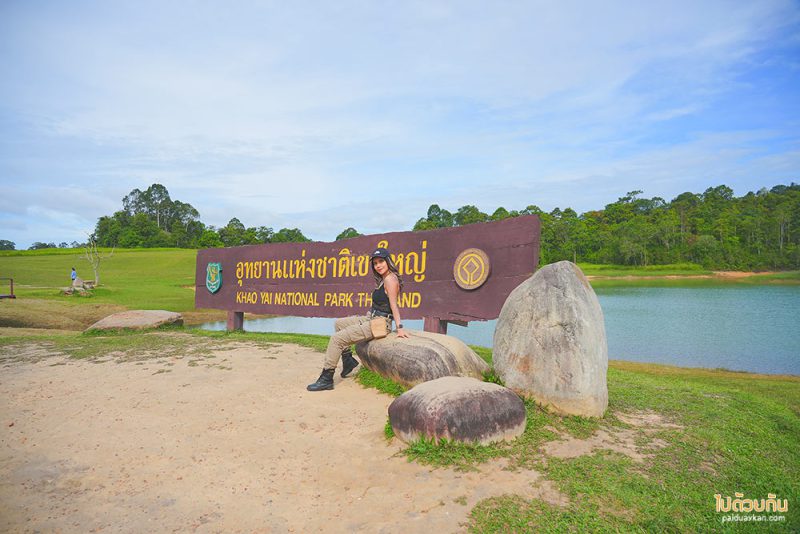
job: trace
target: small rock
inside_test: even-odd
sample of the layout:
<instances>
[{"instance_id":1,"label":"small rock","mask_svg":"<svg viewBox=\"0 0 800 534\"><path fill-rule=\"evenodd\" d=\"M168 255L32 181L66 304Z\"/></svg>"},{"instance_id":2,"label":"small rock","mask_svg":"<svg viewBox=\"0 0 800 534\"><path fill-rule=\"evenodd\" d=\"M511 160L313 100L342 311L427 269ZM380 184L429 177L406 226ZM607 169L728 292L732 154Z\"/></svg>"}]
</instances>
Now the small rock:
<instances>
[{"instance_id":1,"label":"small rock","mask_svg":"<svg viewBox=\"0 0 800 534\"><path fill-rule=\"evenodd\" d=\"M407 443L421 439L449 439L467 443L487 444L516 438L524 432L526 423L526 411L523 401L512 391L499 385L462 377L445 377L420 384L396 398L388 408L390 423L396 436Z\"/></svg>"},{"instance_id":2,"label":"small rock","mask_svg":"<svg viewBox=\"0 0 800 534\"><path fill-rule=\"evenodd\" d=\"M365 367L408 388L424 382L447 376L462 376L482 379L484 373L488 372L489 366L471 349L459 339L441 334L427 332L406 330L410 338L398 338L394 333L384 338L360 343L356 345L356 352Z\"/></svg>"}]
</instances>

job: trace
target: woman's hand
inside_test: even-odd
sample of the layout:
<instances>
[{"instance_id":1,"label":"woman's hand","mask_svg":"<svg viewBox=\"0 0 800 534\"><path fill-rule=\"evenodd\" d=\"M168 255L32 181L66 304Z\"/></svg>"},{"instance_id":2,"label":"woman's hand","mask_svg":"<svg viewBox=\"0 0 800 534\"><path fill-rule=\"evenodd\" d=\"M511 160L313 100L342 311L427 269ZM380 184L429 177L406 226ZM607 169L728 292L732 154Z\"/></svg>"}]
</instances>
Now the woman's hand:
<instances>
[{"instance_id":1,"label":"woman's hand","mask_svg":"<svg viewBox=\"0 0 800 534\"><path fill-rule=\"evenodd\" d=\"M397 331L397 337L402 338L407 338L409 337L408 333L406 333L404 328L398 328Z\"/></svg>"}]
</instances>

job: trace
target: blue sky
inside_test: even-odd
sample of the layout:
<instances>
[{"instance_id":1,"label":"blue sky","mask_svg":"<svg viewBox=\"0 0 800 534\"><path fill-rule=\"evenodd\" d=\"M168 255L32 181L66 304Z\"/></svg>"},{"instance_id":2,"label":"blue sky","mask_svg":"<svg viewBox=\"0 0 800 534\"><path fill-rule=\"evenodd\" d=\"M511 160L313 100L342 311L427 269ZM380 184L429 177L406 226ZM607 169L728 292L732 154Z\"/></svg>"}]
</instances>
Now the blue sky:
<instances>
[{"instance_id":1,"label":"blue sky","mask_svg":"<svg viewBox=\"0 0 800 534\"><path fill-rule=\"evenodd\" d=\"M130 190L161 182L174 198L194 205L205 223L221 226L235 215L247 226L298 227L312 239L329 241L349 225L364 233L408 230L433 202L452 211L471 203L490 213L499 206L517 210L533 203L548 211L569 206L579 212L600 208L633 189L667 199L726 183L738 194L800 179L800 3L795 1L549 2L209 2L83 2L5 0L0 7L0 236L26 249L33 241L82 241L100 216L114 213Z\"/></svg>"}]
</instances>

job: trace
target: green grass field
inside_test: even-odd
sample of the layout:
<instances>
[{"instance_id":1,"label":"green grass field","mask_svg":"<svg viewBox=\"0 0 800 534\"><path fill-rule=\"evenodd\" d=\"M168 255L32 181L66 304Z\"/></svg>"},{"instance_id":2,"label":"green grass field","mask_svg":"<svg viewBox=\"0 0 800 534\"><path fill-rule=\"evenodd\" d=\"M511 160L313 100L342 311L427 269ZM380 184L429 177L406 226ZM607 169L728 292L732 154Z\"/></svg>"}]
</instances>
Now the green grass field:
<instances>
[{"instance_id":1,"label":"green grass field","mask_svg":"<svg viewBox=\"0 0 800 534\"><path fill-rule=\"evenodd\" d=\"M698 264L686 263L666 265L634 266L606 265L600 264L578 263L584 274L597 278L591 283L609 281L624 283L628 277L654 279L662 278L661 283L689 283L696 277L709 277L716 283L738 283L742 284L777 283L800 283L800 271L788 271L758 274L744 277L733 277L715 276L715 271L707 270ZM641 280L642 283L648 280Z\"/></svg>"},{"instance_id":2,"label":"green grass field","mask_svg":"<svg viewBox=\"0 0 800 534\"><path fill-rule=\"evenodd\" d=\"M636 276L683 276L712 275L713 271L704 269L701 265L690 263L673 264L667 265L630 266L583 263L578 264L584 274L591 276L615 277Z\"/></svg>"},{"instance_id":3,"label":"green grass field","mask_svg":"<svg viewBox=\"0 0 800 534\"><path fill-rule=\"evenodd\" d=\"M185 249L140 249L118 250L101 262L100 271L101 286L94 291L90 301L94 303L116 304L128 308L162 309L181 312L194 309L194 275L196 251ZM81 278L91 280L94 276L89 263L72 250L53 250L53 254L46 251L14 251L0 255L0 277L14 277L15 291L19 298L60 299L71 298L61 295L60 288L70 286L70 270L74 266ZM103 255L111 254L111 250L104 250ZM0 291L4 293L8 290L3 287Z\"/></svg>"},{"instance_id":4,"label":"green grass field","mask_svg":"<svg viewBox=\"0 0 800 534\"><path fill-rule=\"evenodd\" d=\"M510 468L530 468L544 474L573 503L567 508L513 496L492 498L482 501L472 510L470 528L472 532L736 532L764 526L760 524L722 522L728 514L715 512L715 494L734 497L738 491L747 498L764 499L772 493L792 503L780 522L769 527L790 533L800 529L800 512L797 508L800 483L800 377L761 375L715 370L692 369L611 360L608 373L609 407L603 420L557 416L526 400L528 420L524 435L508 445L473 446L451 442L418 441L403 451L412 460L435 466L468 469L494 458L508 458ZM645 451L645 461L639 462L624 454L605 449L573 458L551 458L542 454L542 446L560 437L585 439L597 432L634 431L636 443ZM397 397L404 388L363 368L356 377L362 384ZM665 424L642 429L628 423L631 414L657 414ZM472 347L491 365L491 349ZM386 437L394 435L387 421Z\"/></svg>"}]
</instances>

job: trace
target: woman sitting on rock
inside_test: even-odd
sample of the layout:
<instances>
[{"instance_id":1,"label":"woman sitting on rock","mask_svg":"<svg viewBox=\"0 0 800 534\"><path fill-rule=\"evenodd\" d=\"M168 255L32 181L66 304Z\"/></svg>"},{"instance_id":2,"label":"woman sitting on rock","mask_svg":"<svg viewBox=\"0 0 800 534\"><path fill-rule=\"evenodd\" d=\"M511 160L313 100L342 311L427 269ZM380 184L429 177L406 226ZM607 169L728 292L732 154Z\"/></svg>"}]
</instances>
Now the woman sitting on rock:
<instances>
[{"instance_id":1,"label":"woman sitting on rock","mask_svg":"<svg viewBox=\"0 0 800 534\"><path fill-rule=\"evenodd\" d=\"M377 286L372 295L372 308L366 316L354 316L335 320L335 333L330 339L326 352L322 373L317 381L307 386L308 391L333 390L333 376L340 357L342 358L342 378L347 377L359 363L352 355L351 345L375 338L369 323L375 318L385 318L387 331L391 331L391 324L393 319L397 326L397 337L408 338L403 328L397 303L397 299L403 284L388 249L378 247L371 255L371 267Z\"/></svg>"}]
</instances>

